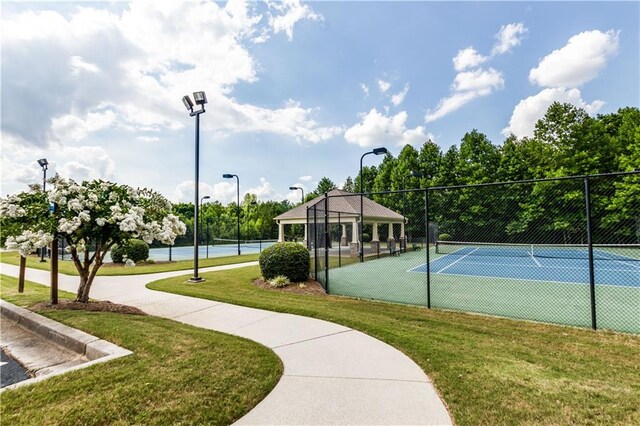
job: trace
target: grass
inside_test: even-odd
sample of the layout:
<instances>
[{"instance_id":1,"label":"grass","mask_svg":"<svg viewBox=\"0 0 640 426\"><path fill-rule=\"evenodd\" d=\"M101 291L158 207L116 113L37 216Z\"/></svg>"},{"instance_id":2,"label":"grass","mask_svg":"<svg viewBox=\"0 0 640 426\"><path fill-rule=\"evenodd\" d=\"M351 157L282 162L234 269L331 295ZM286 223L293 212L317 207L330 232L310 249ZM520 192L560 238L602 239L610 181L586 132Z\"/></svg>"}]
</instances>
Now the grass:
<instances>
[{"instance_id":1,"label":"grass","mask_svg":"<svg viewBox=\"0 0 640 426\"><path fill-rule=\"evenodd\" d=\"M147 264L139 264L134 267L126 267L122 265L109 263L102 266L99 270L97 276L104 276L132 275L158 273L163 272L183 270L188 270L193 268L193 260L183 260L185 261L162 262ZM199 259L199 268L203 268L231 264L248 262L258 260L259 254L246 254L238 256L237 255L211 258L207 259ZM42 270L50 270L50 259L45 262L40 262L38 256L32 255L27 258L27 267ZM71 260L60 260L58 264L60 273L68 275L78 275L77 269ZM0 252L0 262L18 266L21 258L17 252Z\"/></svg>"},{"instance_id":2,"label":"grass","mask_svg":"<svg viewBox=\"0 0 640 426\"><path fill-rule=\"evenodd\" d=\"M200 286L185 285L184 278L165 279L148 285L153 289L276 311L292 313L328 320L359 330L386 342L407 354L429 375L448 407L456 424L640 424L640 336L601 332L454 312L333 296L319 297L283 293L261 289L252 285L252 280L261 274L256 266L236 269L202 274L208 280Z\"/></svg>"},{"instance_id":3,"label":"grass","mask_svg":"<svg viewBox=\"0 0 640 426\"><path fill-rule=\"evenodd\" d=\"M133 355L49 379L41 383L3 393L0 414L3 424L117 424L230 424L249 411L270 392L282 375L283 369L279 358L269 349L248 340L155 317L78 311L49 311L39 312L48 317L112 342L133 351ZM38 301L47 300L50 291L47 287L27 282L24 295L17 293L17 279L1 275L2 298L17 305L28 306ZM61 292L61 297L73 298L73 294Z\"/></svg>"}]
</instances>

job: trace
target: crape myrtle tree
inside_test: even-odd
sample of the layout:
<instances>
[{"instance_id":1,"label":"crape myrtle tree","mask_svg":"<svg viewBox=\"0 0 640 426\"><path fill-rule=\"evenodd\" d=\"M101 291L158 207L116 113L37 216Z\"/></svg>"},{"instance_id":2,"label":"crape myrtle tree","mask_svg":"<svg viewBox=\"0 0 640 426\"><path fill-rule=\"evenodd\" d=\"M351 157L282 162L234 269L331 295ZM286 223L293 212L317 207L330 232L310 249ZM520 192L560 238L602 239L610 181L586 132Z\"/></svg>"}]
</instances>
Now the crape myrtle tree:
<instances>
[{"instance_id":1,"label":"crape myrtle tree","mask_svg":"<svg viewBox=\"0 0 640 426\"><path fill-rule=\"evenodd\" d=\"M166 244L172 244L177 236L185 233L186 227L175 215L171 214L172 204L157 192L146 189L135 189L128 186L100 180L78 183L57 176L49 180L51 189L45 193L39 185L32 185L28 191L0 200L0 215L3 226L15 231L6 238L5 246L9 249L17 249L24 258L36 249L46 247L56 238L63 238L80 277L76 301L88 303L92 283L107 254L114 245L122 243L131 238L140 238L149 243L158 240ZM52 212L49 208L51 202L55 207Z\"/></svg>"}]
</instances>

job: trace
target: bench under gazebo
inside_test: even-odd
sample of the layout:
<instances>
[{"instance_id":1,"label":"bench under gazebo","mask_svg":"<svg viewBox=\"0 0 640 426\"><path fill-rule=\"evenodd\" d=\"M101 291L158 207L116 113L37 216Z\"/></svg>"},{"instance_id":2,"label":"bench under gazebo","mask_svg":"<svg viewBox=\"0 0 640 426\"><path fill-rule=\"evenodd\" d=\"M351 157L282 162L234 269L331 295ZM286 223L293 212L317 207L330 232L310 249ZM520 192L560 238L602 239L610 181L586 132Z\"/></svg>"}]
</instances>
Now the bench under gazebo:
<instances>
[{"instance_id":1,"label":"bench under gazebo","mask_svg":"<svg viewBox=\"0 0 640 426\"><path fill-rule=\"evenodd\" d=\"M341 224L339 246L349 246L352 256L356 256L360 249L358 226L360 221L361 203L360 195L336 189L332 189L328 194L327 207L328 213L327 222L334 225ZM386 248L392 252L396 251L396 242L398 241L400 250L405 248L405 228L406 218L402 215L381 205L366 197L362 197L362 210L364 218L364 225L372 225L371 240L371 252L379 252L381 248L379 226L387 226ZM285 241L285 226L298 225L304 225L304 244L308 246L308 209L314 207L324 215L325 203L323 194L274 218L279 227L278 242ZM316 221L324 223L324 218L317 217ZM399 237L396 241L396 235Z\"/></svg>"}]
</instances>

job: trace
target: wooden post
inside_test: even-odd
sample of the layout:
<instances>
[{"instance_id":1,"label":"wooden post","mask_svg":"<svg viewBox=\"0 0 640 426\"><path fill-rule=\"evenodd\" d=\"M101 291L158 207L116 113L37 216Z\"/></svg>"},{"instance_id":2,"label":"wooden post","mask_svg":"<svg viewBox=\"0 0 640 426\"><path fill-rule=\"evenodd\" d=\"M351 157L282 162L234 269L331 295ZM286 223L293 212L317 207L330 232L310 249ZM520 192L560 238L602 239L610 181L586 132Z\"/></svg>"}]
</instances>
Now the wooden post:
<instances>
[{"instance_id":1,"label":"wooden post","mask_svg":"<svg viewBox=\"0 0 640 426\"><path fill-rule=\"evenodd\" d=\"M58 241L55 237L51 244L51 302L53 305L58 304Z\"/></svg>"},{"instance_id":2,"label":"wooden post","mask_svg":"<svg viewBox=\"0 0 640 426\"><path fill-rule=\"evenodd\" d=\"M26 258L22 256L20 256L19 272L18 293L23 293L24 291L25 276L26 264Z\"/></svg>"}]
</instances>

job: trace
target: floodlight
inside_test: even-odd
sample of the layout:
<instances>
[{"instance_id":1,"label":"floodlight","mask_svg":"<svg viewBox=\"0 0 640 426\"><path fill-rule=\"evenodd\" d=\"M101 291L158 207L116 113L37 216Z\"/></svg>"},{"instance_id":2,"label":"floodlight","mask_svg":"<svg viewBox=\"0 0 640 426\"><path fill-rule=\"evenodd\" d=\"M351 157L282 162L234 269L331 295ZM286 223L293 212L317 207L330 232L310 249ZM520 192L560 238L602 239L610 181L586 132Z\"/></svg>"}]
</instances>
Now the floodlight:
<instances>
[{"instance_id":1,"label":"floodlight","mask_svg":"<svg viewBox=\"0 0 640 426\"><path fill-rule=\"evenodd\" d=\"M379 148L373 149L373 153L376 155L379 155L388 153L388 150L384 147Z\"/></svg>"},{"instance_id":2,"label":"floodlight","mask_svg":"<svg viewBox=\"0 0 640 426\"><path fill-rule=\"evenodd\" d=\"M207 100L206 95L204 91L199 91L193 93L195 103L198 105L203 105L207 103Z\"/></svg>"},{"instance_id":3,"label":"floodlight","mask_svg":"<svg viewBox=\"0 0 640 426\"><path fill-rule=\"evenodd\" d=\"M42 158L42 159L37 160L38 164L43 168L47 167L48 166L48 162L46 158Z\"/></svg>"},{"instance_id":4,"label":"floodlight","mask_svg":"<svg viewBox=\"0 0 640 426\"><path fill-rule=\"evenodd\" d=\"M182 99L183 103L185 106L187 110L192 110L194 105L189 96L188 95L184 95Z\"/></svg>"}]
</instances>

